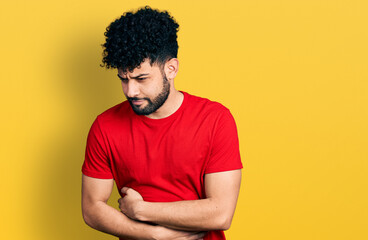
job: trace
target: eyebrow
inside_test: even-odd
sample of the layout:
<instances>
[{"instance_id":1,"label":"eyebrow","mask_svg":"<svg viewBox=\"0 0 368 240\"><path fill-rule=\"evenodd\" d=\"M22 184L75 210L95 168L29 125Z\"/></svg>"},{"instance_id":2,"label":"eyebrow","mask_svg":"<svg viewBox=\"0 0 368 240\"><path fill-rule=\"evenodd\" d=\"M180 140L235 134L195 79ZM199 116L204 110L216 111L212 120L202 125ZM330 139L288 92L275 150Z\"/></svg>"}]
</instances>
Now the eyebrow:
<instances>
[{"instance_id":1,"label":"eyebrow","mask_svg":"<svg viewBox=\"0 0 368 240\"><path fill-rule=\"evenodd\" d=\"M142 77L145 76L150 75L147 73L143 73L136 76L130 78L132 79L137 79ZM118 73L117 76L122 80L127 80L127 78L125 78L121 77Z\"/></svg>"}]
</instances>

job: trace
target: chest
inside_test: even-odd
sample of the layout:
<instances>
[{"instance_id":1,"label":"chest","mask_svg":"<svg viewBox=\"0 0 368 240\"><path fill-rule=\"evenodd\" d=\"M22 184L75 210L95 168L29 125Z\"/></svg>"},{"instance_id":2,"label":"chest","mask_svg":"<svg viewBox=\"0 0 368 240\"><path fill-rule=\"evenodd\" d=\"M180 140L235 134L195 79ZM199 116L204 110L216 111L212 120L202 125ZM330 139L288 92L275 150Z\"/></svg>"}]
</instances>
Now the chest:
<instances>
[{"instance_id":1,"label":"chest","mask_svg":"<svg viewBox=\"0 0 368 240\"><path fill-rule=\"evenodd\" d=\"M117 177L122 184L145 186L158 184L160 186L173 184L184 187L202 181L205 168L211 150L212 128L210 125L201 122L175 123L170 124L153 126L148 126L138 123L131 123L129 128L125 128L115 133L113 138L109 140L111 148L112 165L114 166Z\"/></svg>"}]
</instances>

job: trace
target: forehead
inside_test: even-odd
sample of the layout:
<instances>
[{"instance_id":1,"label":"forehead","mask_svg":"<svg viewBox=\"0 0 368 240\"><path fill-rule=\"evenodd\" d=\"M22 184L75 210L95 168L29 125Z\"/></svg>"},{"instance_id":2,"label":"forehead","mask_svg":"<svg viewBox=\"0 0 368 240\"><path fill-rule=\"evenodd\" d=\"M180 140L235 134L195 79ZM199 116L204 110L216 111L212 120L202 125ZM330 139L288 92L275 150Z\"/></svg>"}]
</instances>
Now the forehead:
<instances>
[{"instance_id":1,"label":"forehead","mask_svg":"<svg viewBox=\"0 0 368 240\"><path fill-rule=\"evenodd\" d=\"M145 59L141 64L141 65L134 69L133 72L128 72L130 71L124 72L120 67L118 70L119 75L121 76L125 76L129 75L130 76L134 76L145 73L152 74L160 73L160 69L158 65L155 63L151 65L149 60Z\"/></svg>"}]
</instances>

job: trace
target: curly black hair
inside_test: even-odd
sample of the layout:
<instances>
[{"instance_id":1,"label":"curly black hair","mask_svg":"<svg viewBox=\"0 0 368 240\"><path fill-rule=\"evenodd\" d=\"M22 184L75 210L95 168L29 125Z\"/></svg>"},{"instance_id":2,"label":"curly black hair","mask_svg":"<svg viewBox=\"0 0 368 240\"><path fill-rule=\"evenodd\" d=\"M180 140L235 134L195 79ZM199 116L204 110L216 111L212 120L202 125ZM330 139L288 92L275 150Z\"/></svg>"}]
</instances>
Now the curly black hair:
<instances>
[{"instance_id":1,"label":"curly black hair","mask_svg":"<svg viewBox=\"0 0 368 240\"><path fill-rule=\"evenodd\" d=\"M157 63L161 65L171 58L176 58L178 50L177 33L179 25L171 15L166 11L160 11L147 6L135 12L126 12L119 18L114 21L107 27L105 32L106 42L102 45L103 49L103 58L101 67L112 68L120 68L124 71L132 71L142 63L147 57L150 61L150 64Z\"/></svg>"}]
</instances>

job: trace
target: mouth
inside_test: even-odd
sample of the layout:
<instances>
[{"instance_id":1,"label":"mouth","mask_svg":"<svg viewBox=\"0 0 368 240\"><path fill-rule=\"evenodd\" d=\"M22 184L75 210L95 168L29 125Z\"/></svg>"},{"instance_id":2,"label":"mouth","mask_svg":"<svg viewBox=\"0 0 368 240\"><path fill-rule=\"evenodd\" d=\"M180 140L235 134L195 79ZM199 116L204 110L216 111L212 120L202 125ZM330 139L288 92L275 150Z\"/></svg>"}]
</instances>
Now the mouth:
<instances>
[{"instance_id":1,"label":"mouth","mask_svg":"<svg viewBox=\"0 0 368 240\"><path fill-rule=\"evenodd\" d=\"M127 99L129 100L131 104L138 106L143 104L145 101L145 99L130 98L132 99Z\"/></svg>"},{"instance_id":2,"label":"mouth","mask_svg":"<svg viewBox=\"0 0 368 240\"><path fill-rule=\"evenodd\" d=\"M144 100L132 100L131 103L135 105L140 105L144 103Z\"/></svg>"}]
</instances>

